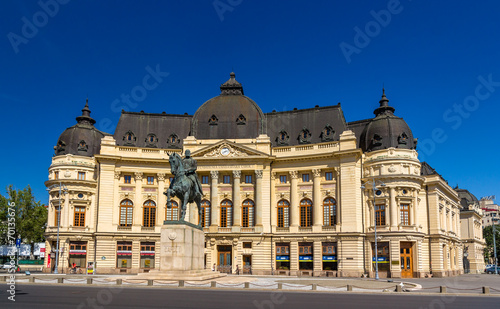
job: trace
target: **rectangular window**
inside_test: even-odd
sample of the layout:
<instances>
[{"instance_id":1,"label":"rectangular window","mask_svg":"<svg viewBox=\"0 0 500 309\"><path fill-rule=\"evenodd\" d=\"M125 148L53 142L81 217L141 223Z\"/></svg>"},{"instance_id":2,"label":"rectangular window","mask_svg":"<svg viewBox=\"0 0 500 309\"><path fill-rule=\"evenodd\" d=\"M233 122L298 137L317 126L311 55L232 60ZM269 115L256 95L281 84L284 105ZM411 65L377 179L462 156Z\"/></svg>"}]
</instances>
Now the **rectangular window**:
<instances>
[{"instance_id":1,"label":"rectangular window","mask_svg":"<svg viewBox=\"0 0 500 309\"><path fill-rule=\"evenodd\" d=\"M335 255L336 253L336 248L335 243L323 243L323 255Z\"/></svg>"},{"instance_id":2,"label":"rectangular window","mask_svg":"<svg viewBox=\"0 0 500 309\"><path fill-rule=\"evenodd\" d=\"M78 180L85 180L85 172L78 172Z\"/></svg>"},{"instance_id":3,"label":"rectangular window","mask_svg":"<svg viewBox=\"0 0 500 309\"><path fill-rule=\"evenodd\" d=\"M202 184L209 184L209 176L205 175L203 176L202 177Z\"/></svg>"},{"instance_id":4,"label":"rectangular window","mask_svg":"<svg viewBox=\"0 0 500 309\"><path fill-rule=\"evenodd\" d=\"M375 217L377 226L381 226L386 225L385 216L385 205L376 205L375 208Z\"/></svg>"},{"instance_id":5,"label":"rectangular window","mask_svg":"<svg viewBox=\"0 0 500 309\"><path fill-rule=\"evenodd\" d=\"M128 242L120 241L121 242L117 242L117 263L116 267L119 268L131 268L132 264L132 242Z\"/></svg>"},{"instance_id":6,"label":"rectangular window","mask_svg":"<svg viewBox=\"0 0 500 309\"><path fill-rule=\"evenodd\" d=\"M59 207L55 207L55 219L54 226L58 226L59 222L60 213L60 209Z\"/></svg>"},{"instance_id":7,"label":"rectangular window","mask_svg":"<svg viewBox=\"0 0 500 309\"><path fill-rule=\"evenodd\" d=\"M131 182L131 175L124 175L124 183L126 184L130 184Z\"/></svg>"},{"instance_id":8,"label":"rectangular window","mask_svg":"<svg viewBox=\"0 0 500 309\"><path fill-rule=\"evenodd\" d=\"M77 227L84 227L85 225L85 207L77 206L75 206L74 209L74 226Z\"/></svg>"},{"instance_id":9,"label":"rectangular window","mask_svg":"<svg viewBox=\"0 0 500 309\"><path fill-rule=\"evenodd\" d=\"M302 174L302 182L309 182L309 174Z\"/></svg>"},{"instance_id":10,"label":"rectangular window","mask_svg":"<svg viewBox=\"0 0 500 309\"><path fill-rule=\"evenodd\" d=\"M243 248L252 248L252 242L243 242Z\"/></svg>"},{"instance_id":11,"label":"rectangular window","mask_svg":"<svg viewBox=\"0 0 500 309\"><path fill-rule=\"evenodd\" d=\"M149 268L154 268L155 260L155 243L153 242L143 242L141 243L140 252L140 267L148 269Z\"/></svg>"},{"instance_id":12,"label":"rectangular window","mask_svg":"<svg viewBox=\"0 0 500 309\"><path fill-rule=\"evenodd\" d=\"M245 178L245 183L250 184L252 183L252 175L246 175Z\"/></svg>"},{"instance_id":13,"label":"rectangular window","mask_svg":"<svg viewBox=\"0 0 500 309\"><path fill-rule=\"evenodd\" d=\"M400 213L401 225L409 225L409 204L401 204L400 207Z\"/></svg>"},{"instance_id":14,"label":"rectangular window","mask_svg":"<svg viewBox=\"0 0 500 309\"><path fill-rule=\"evenodd\" d=\"M54 179L59 179L59 171L55 171L54 174Z\"/></svg>"},{"instance_id":15,"label":"rectangular window","mask_svg":"<svg viewBox=\"0 0 500 309\"><path fill-rule=\"evenodd\" d=\"M287 176L285 175L280 175L280 183L284 184L287 183Z\"/></svg>"},{"instance_id":16,"label":"rectangular window","mask_svg":"<svg viewBox=\"0 0 500 309\"><path fill-rule=\"evenodd\" d=\"M325 175L325 180L329 181L332 180L333 180L333 173L331 172L326 172Z\"/></svg>"},{"instance_id":17,"label":"rectangular window","mask_svg":"<svg viewBox=\"0 0 500 309\"><path fill-rule=\"evenodd\" d=\"M147 184L150 185L154 185L154 176L147 176Z\"/></svg>"},{"instance_id":18,"label":"rectangular window","mask_svg":"<svg viewBox=\"0 0 500 309\"><path fill-rule=\"evenodd\" d=\"M223 178L223 183L226 184L230 184L230 176L228 175L224 175Z\"/></svg>"}]
</instances>

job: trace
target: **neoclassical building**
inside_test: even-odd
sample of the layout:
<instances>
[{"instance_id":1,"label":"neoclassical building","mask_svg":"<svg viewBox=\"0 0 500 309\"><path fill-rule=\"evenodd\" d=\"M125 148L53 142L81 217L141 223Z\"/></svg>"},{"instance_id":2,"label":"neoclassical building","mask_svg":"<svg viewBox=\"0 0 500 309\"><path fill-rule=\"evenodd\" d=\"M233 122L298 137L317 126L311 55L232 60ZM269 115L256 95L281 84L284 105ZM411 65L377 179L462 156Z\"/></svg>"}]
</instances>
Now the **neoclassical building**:
<instances>
[{"instance_id":1,"label":"neoclassical building","mask_svg":"<svg viewBox=\"0 0 500 309\"><path fill-rule=\"evenodd\" d=\"M256 103L244 94L242 86L231 72L229 80L220 86L221 93L200 106L194 114L175 115L166 113L123 112L113 135L96 130L87 102L76 125L65 130L58 139L46 186L62 184L66 192L60 197L57 185L50 190L49 218L46 233L48 250L55 250L57 224L60 218L60 248L59 271L66 271L71 263L84 267L89 262L94 263L97 273L138 273L159 267L160 228L165 220L178 220L177 202L172 209L166 209L165 191L172 179L168 160L169 154L176 152L182 155L188 148L198 163L198 174L203 187L202 222L206 237L205 260L207 269L215 264L220 271L229 272L238 266L244 273L284 275L345 276L374 276L376 263L381 277L449 276L463 273L459 194L428 165L419 161L416 146L417 142L406 122L395 114L384 92L374 111L375 118L346 122L340 105L264 113ZM191 222L197 222L198 214L189 206L188 217ZM375 227L377 231L377 259L375 264Z\"/></svg>"}]
</instances>

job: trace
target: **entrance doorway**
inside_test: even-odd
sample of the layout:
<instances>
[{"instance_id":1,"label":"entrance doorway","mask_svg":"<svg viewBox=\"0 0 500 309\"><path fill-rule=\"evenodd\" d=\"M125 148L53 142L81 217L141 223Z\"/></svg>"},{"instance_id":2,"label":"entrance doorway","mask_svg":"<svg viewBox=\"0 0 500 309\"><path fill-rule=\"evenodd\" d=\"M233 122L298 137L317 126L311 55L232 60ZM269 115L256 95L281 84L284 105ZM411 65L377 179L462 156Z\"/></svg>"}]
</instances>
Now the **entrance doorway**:
<instances>
[{"instance_id":1,"label":"entrance doorway","mask_svg":"<svg viewBox=\"0 0 500 309\"><path fill-rule=\"evenodd\" d=\"M218 246L218 271L224 273L231 273L232 269L232 247L230 246Z\"/></svg>"},{"instance_id":2,"label":"entrance doorway","mask_svg":"<svg viewBox=\"0 0 500 309\"><path fill-rule=\"evenodd\" d=\"M251 263L251 255L243 255L243 274L252 274Z\"/></svg>"},{"instance_id":3,"label":"entrance doorway","mask_svg":"<svg viewBox=\"0 0 500 309\"><path fill-rule=\"evenodd\" d=\"M400 245L400 256L401 274L401 278L413 278L412 255L412 243L410 242L401 242Z\"/></svg>"}]
</instances>

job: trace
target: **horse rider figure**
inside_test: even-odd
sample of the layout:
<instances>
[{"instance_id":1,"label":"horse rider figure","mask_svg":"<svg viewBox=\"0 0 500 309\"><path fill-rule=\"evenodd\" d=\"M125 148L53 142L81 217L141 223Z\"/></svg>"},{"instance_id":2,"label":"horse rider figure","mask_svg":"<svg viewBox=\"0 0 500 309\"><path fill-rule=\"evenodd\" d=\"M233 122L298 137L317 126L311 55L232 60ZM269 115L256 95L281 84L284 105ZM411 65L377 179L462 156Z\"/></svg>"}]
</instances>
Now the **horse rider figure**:
<instances>
[{"instance_id":1,"label":"horse rider figure","mask_svg":"<svg viewBox=\"0 0 500 309\"><path fill-rule=\"evenodd\" d=\"M192 181L194 185L193 186L195 190L195 197L198 193L201 197L203 195L202 190L201 184L198 177L196 172L197 168L197 161L191 157L191 153L189 149L185 151L185 157L182 161L183 166L185 171L185 175Z\"/></svg>"}]
</instances>

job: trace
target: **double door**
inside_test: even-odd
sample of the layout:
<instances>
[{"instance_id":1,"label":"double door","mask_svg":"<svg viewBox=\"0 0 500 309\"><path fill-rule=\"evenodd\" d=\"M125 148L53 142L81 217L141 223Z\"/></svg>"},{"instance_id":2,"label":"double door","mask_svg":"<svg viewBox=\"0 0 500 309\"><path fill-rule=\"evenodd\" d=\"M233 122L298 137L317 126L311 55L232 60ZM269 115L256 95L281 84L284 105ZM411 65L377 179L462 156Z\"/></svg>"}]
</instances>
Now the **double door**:
<instances>
[{"instance_id":1,"label":"double door","mask_svg":"<svg viewBox=\"0 0 500 309\"><path fill-rule=\"evenodd\" d=\"M218 271L222 272L223 273L231 273L232 267L232 250L231 246L219 246L218 249Z\"/></svg>"},{"instance_id":2,"label":"double door","mask_svg":"<svg viewBox=\"0 0 500 309\"><path fill-rule=\"evenodd\" d=\"M412 250L412 243L410 242L401 242L400 245L400 258L401 274L401 278L413 278L413 271Z\"/></svg>"}]
</instances>

